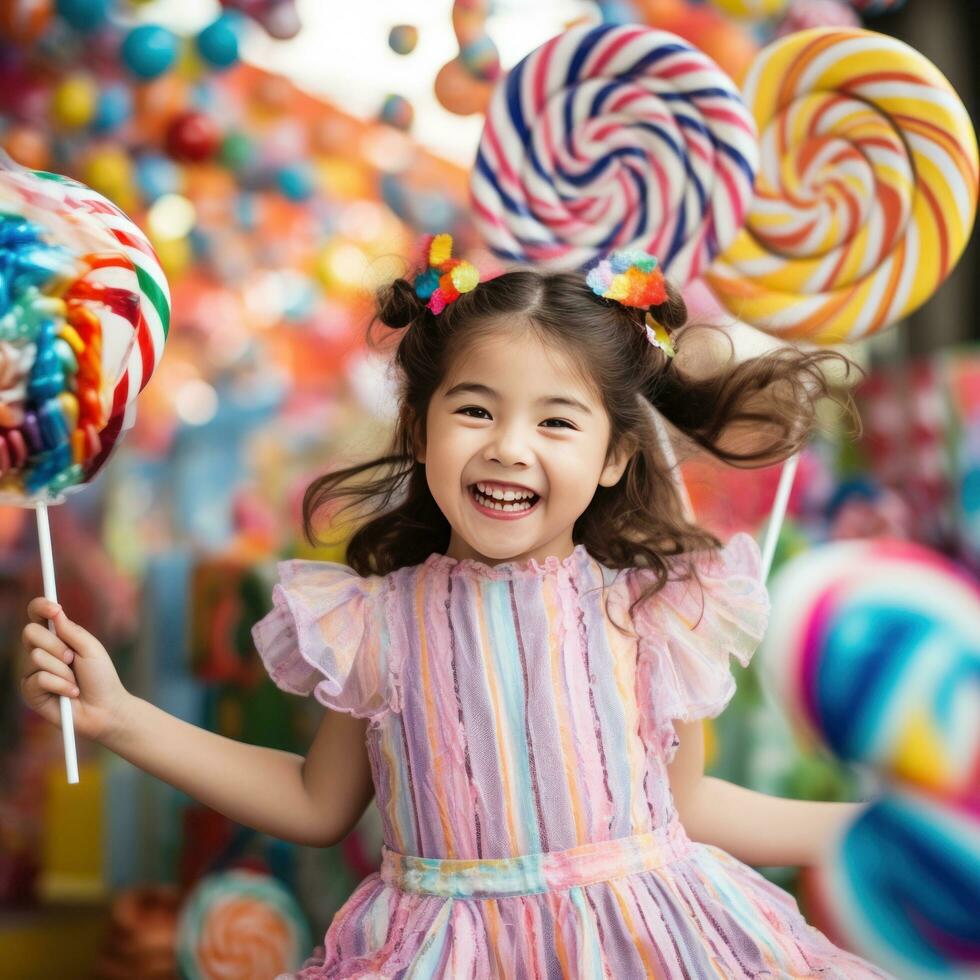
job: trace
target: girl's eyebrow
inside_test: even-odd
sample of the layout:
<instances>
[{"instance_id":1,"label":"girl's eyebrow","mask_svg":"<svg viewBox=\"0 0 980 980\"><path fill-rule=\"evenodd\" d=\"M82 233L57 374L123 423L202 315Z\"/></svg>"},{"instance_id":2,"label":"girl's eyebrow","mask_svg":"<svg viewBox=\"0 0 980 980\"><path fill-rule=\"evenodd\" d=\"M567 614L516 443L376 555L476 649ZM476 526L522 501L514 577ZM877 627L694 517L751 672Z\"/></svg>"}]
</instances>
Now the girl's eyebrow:
<instances>
[{"instance_id":1,"label":"girl's eyebrow","mask_svg":"<svg viewBox=\"0 0 980 980\"><path fill-rule=\"evenodd\" d=\"M483 384L471 382L461 382L447 390L444 397L448 398L454 395L465 393L481 395L490 398L499 398L499 394L491 388ZM579 410L586 414L592 415L591 409L583 403L567 396L545 396L537 400L536 405L555 405L574 408Z\"/></svg>"}]
</instances>

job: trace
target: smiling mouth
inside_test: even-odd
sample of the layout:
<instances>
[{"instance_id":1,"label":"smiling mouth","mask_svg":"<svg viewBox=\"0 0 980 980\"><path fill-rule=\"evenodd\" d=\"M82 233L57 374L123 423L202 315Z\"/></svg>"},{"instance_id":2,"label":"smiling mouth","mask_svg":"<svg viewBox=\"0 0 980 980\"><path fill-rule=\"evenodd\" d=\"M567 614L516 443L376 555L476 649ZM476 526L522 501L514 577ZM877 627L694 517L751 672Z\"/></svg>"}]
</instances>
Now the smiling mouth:
<instances>
[{"instance_id":1,"label":"smiling mouth","mask_svg":"<svg viewBox=\"0 0 980 980\"><path fill-rule=\"evenodd\" d=\"M505 491L502 498L480 490L477 483L469 486L469 491L476 503L484 509L491 510L505 514L514 514L525 513L531 510L540 501L540 496L530 491Z\"/></svg>"}]
</instances>

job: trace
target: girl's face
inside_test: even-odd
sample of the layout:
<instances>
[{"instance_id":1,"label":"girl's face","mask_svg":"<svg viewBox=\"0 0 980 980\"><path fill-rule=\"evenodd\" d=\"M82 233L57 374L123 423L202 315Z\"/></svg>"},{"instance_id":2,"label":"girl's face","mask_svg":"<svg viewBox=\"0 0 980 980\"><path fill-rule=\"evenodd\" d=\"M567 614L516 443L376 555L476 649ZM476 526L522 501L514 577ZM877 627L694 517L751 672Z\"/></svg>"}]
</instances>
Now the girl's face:
<instances>
[{"instance_id":1,"label":"girl's face","mask_svg":"<svg viewBox=\"0 0 980 980\"><path fill-rule=\"evenodd\" d=\"M621 478L630 454L622 452L607 460L611 425L602 403L566 355L544 346L531 329L500 330L478 341L453 364L429 403L426 421L426 446L417 458L425 464L429 489L452 529L448 555L458 559L470 558L490 564L503 561L568 557L573 549L572 530L576 519L586 510L598 485L612 486Z\"/></svg>"}]
</instances>

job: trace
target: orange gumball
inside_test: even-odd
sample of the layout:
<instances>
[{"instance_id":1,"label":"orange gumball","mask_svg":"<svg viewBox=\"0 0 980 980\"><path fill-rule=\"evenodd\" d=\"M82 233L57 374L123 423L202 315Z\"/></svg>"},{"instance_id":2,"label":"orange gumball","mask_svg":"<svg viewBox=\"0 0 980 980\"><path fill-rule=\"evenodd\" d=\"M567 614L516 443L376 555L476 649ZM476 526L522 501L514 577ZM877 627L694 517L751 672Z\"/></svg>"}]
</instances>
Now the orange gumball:
<instances>
[{"instance_id":1,"label":"orange gumball","mask_svg":"<svg viewBox=\"0 0 980 980\"><path fill-rule=\"evenodd\" d=\"M3 137L3 147L10 156L18 163L31 170L50 170L50 147L47 139L41 130L28 125L13 125Z\"/></svg>"},{"instance_id":2,"label":"orange gumball","mask_svg":"<svg viewBox=\"0 0 980 980\"><path fill-rule=\"evenodd\" d=\"M649 26L676 34L707 54L737 83L741 84L760 47L747 29L710 7L692 5L680 0L641 0L638 5L644 19Z\"/></svg>"},{"instance_id":3,"label":"orange gumball","mask_svg":"<svg viewBox=\"0 0 980 980\"><path fill-rule=\"evenodd\" d=\"M639 16L652 26L657 26L657 20L676 19L683 15L687 7L685 0L634 0L634 5Z\"/></svg>"},{"instance_id":4,"label":"orange gumball","mask_svg":"<svg viewBox=\"0 0 980 980\"><path fill-rule=\"evenodd\" d=\"M1 0L0 5L0 36L19 44L33 43L43 34L51 19L52 7L52 0Z\"/></svg>"},{"instance_id":5,"label":"orange gumball","mask_svg":"<svg viewBox=\"0 0 980 980\"><path fill-rule=\"evenodd\" d=\"M453 59L442 67L436 77L434 85L435 95L442 106L448 111L458 115L468 115L486 112L494 86L492 83L478 80L471 75L458 59Z\"/></svg>"}]
</instances>

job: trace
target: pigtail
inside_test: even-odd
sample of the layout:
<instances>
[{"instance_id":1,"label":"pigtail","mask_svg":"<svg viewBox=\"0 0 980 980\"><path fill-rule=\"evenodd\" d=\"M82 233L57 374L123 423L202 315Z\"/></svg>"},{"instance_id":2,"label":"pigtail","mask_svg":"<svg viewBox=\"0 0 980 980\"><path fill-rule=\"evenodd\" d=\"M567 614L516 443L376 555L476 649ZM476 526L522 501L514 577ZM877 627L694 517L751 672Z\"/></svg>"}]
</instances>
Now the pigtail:
<instances>
[{"instance_id":1,"label":"pigtail","mask_svg":"<svg viewBox=\"0 0 980 980\"><path fill-rule=\"evenodd\" d=\"M855 421L857 417L843 383L849 380L857 365L834 351L805 351L788 345L739 362L734 345L722 326L706 324L686 325L687 311L679 291L668 283L668 301L649 313L670 332L676 355L662 360L661 369L653 372L644 393L653 406L690 440L727 464L748 468L775 464L800 451L817 423L818 404L825 399L836 401Z\"/></svg>"}]
</instances>

